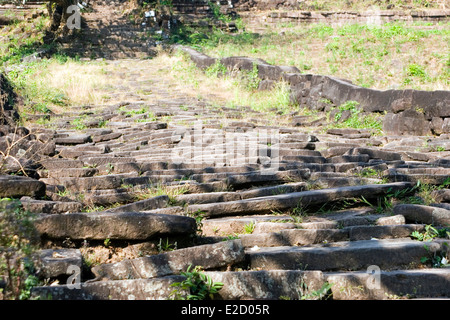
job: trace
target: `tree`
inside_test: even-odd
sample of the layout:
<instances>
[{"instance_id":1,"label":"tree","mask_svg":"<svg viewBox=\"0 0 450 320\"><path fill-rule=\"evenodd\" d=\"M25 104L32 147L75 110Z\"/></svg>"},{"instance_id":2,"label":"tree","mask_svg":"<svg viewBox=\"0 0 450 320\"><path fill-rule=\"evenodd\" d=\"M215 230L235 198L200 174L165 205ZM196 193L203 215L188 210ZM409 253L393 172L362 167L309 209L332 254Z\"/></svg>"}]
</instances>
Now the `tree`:
<instances>
[{"instance_id":1,"label":"tree","mask_svg":"<svg viewBox=\"0 0 450 320\"><path fill-rule=\"evenodd\" d=\"M47 8L51 21L51 23L46 35L44 38L44 42L49 43L54 40L57 33L61 32L65 35L69 30L66 24L68 19L71 14L67 12L68 6L75 5L79 2L76 0L47 0Z\"/></svg>"}]
</instances>

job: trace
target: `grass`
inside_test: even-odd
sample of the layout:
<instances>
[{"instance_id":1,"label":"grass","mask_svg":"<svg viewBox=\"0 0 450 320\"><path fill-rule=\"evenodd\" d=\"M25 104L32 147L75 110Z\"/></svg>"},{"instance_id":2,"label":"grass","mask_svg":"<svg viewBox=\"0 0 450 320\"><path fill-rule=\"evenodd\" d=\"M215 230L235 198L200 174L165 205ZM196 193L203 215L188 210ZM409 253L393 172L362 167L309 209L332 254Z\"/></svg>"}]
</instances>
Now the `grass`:
<instances>
[{"instance_id":1,"label":"grass","mask_svg":"<svg viewBox=\"0 0 450 320\"><path fill-rule=\"evenodd\" d=\"M251 71L236 73L232 74L226 71L222 65L218 64L213 65L204 72L198 69L192 61L184 54L180 52L172 56L164 55L158 58L169 62L173 66L170 72L170 76L180 84L180 90L191 91L196 90L198 97L207 98L211 101L214 101L217 106L223 106L235 109L241 106L247 106L256 111L266 113L270 116L277 114L286 114L293 111L297 111L296 106L291 103L289 97L290 93L290 89L287 83L281 82L277 83L273 89L268 91L261 91L257 90L258 83L259 79L256 79L255 69ZM272 116L268 118L276 121Z\"/></svg>"},{"instance_id":2,"label":"grass","mask_svg":"<svg viewBox=\"0 0 450 320\"><path fill-rule=\"evenodd\" d=\"M58 113L66 110L72 106L87 105L100 105L105 103L104 94L113 80L108 78L104 70L104 65L100 62L83 62L68 58L61 60L61 57L56 56L51 58L25 64L18 67L8 72L7 76L20 95L24 100L20 111L27 113L48 113L53 112Z\"/></svg>"},{"instance_id":3,"label":"grass","mask_svg":"<svg viewBox=\"0 0 450 320\"><path fill-rule=\"evenodd\" d=\"M43 40L44 32L50 22L49 18L45 16L41 16L31 21L17 19L13 24L0 29L0 36L7 41L2 40L0 44L0 67L20 62L23 57L30 55L41 49L49 49L53 46L44 45ZM7 13L7 15L14 16L14 12Z\"/></svg>"},{"instance_id":4,"label":"grass","mask_svg":"<svg viewBox=\"0 0 450 320\"><path fill-rule=\"evenodd\" d=\"M213 57L246 56L264 59L271 64L280 65L294 65L305 73L332 75L353 81L356 85L380 89L394 88L399 89L448 90L450 82L450 56L445 48L449 49L450 31L446 22L434 28L429 28L421 23L408 24L400 22L394 22L381 25L349 24L338 26L332 26L324 24L295 25L274 27L259 35L245 31L234 35L224 34L219 29L202 37L198 36L185 42Z\"/></svg>"},{"instance_id":5,"label":"grass","mask_svg":"<svg viewBox=\"0 0 450 320\"><path fill-rule=\"evenodd\" d=\"M216 28L211 31L182 29L173 35L171 41L190 45L214 57L242 56L261 58L272 64L297 66L303 73L326 74L351 80L357 85L381 89L395 88L402 89L410 88L428 90L449 89L450 56L444 48L448 48L450 34L448 24L443 23L431 29L424 23L389 23L379 26L355 24L336 26L322 24L277 26L262 34L256 34L244 31L229 35ZM72 106L87 105L102 105L112 99L111 90L123 80L112 76L114 69L121 66L99 61L81 61L56 54L50 59L19 65L20 57L36 50L42 43L42 30L48 21L39 19L33 41L19 38L13 34L19 27L30 32L31 26L19 23L0 31L8 37L7 49L3 48L0 54L0 66L7 64L12 71L7 74L26 101L22 111L28 113L58 113ZM298 109L289 99L289 86L285 83L278 83L271 91L258 91L259 79L255 69L237 74L229 74L219 62L202 73L186 56L180 54L172 55L162 53L156 59L161 68L157 76L171 77L177 83L170 89L181 94L190 94L195 91L198 99L212 101L214 105L232 108L247 106L256 111L266 113L268 125L275 124L280 117ZM381 133L380 115L365 116L355 107L350 118L344 121L333 122L329 127L340 128L369 128ZM141 116L145 110L125 110L127 116L136 116L136 122L154 121L155 117L150 112L147 118ZM299 115L310 115L310 110L300 110ZM217 13L217 18L226 22L228 18ZM426 6L416 1L410 5L421 7ZM362 6L367 6L371 1L363 1ZM335 2L326 2L333 7Z\"/></svg>"},{"instance_id":6,"label":"grass","mask_svg":"<svg viewBox=\"0 0 450 320\"><path fill-rule=\"evenodd\" d=\"M169 205L176 205L177 203L176 196L184 194L188 192L189 188L185 186L173 187L162 185L158 185L158 186L146 188L141 190L136 191L135 194L136 201L139 201L163 195L167 195L169 198Z\"/></svg>"},{"instance_id":7,"label":"grass","mask_svg":"<svg viewBox=\"0 0 450 320\"><path fill-rule=\"evenodd\" d=\"M344 128L367 129L372 129L374 133L379 135L382 134L382 115L375 113L363 114L361 109L358 108L359 104L355 101L348 101L337 108L338 112L335 114L334 119L330 119L330 111L328 114L330 124L324 127L323 130L325 133L327 129L335 128ZM342 121L340 121L343 113L343 111L350 111L350 115L349 118Z\"/></svg>"}]
</instances>

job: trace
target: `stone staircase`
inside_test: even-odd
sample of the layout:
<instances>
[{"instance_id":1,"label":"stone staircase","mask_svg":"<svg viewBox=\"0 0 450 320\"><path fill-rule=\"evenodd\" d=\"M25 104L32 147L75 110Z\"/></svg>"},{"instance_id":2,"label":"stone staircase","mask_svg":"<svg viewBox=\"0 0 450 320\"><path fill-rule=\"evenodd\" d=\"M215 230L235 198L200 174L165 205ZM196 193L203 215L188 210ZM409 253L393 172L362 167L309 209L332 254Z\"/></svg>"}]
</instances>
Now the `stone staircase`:
<instances>
[{"instance_id":1,"label":"stone staircase","mask_svg":"<svg viewBox=\"0 0 450 320\"><path fill-rule=\"evenodd\" d=\"M130 1L122 0L116 0L112 1L90 1L86 11L81 14L82 18L81 29L77 30L71 36L67 36L60 38L64 50L70 55L77 55L81 57L113 59L128 58L148 58L155 55L154 48L156 43L148 38L147 30L139 23L139 17L134 16L135 12Z\"/></svg>"},{"instance_id":2,"label":"stone staircase","mask_svg":"<svg viewBox=\"0 0 450 320\"><path fill-rule=\"evenodd\" d=\"M83 106L66 113L51 115L53 127L30 126L31 141L38 141L49 148L32 161L23 164L31 178L7 176L0 180L1 197L19 197L23 208L39 215L35 225L41 240L38 262L40 278L59 284L35 287L32 295L57 299L168 299L173 289L170 285L183 279L180 273L190 266L202 266L208 276L224 285L216 297L222 299L295 299L316 298L319 291L336 300L450 297L450 271L442 258L448 259L448 236L435 237L427 242L415 240L413 233L426 233L428 224L438 228L448 227L450 219L448 180L450 173L450 151L418 150L417 141L447 145L450 139L446 134L437 137L375 136L368 130L335 129L324 132L315 126L296 126L296 115L279 115L274 124L249 108L218 108L185 94L169 93L170 86L164 81L151 81L137 76L125 61L110 61L116 73L128 66L122 85L133 84L126 100L107 105ZM418 204L417 181L435 187L433 203ZM80 268L78 287L66 282L73 273L69 266ZM154 74L152 60L145 60L137 68L145 67L146 75ZM76 129L72 121L78 117L85 119L84 129Z\"/></svg>"},{"instance_id":3,"label":"stone staircase","mask_svg":"<svg viewBox=\"0 0 450 320\"><path fill-rule=\"evenodd\" d=\"M163 40L167 39L170 33L180 25L209 27L214 26L227 30L235 30L234 24L221 22L215 18L209 2L203 0L195 1L173 1L170 6L150 7L147 12L129 0L118 0L108 1L90 1L86 10L82 12L82 22L81 29L76 31L70 36L65 36L59 39L63 44L63 51L70 55L77 55L81 57L113 59L128 58L148 58L154 56L157 43L150 35L159 34ZM227 5L218 5L219 10L224 14L228 14Z\"/></svg>"}]
</instances>

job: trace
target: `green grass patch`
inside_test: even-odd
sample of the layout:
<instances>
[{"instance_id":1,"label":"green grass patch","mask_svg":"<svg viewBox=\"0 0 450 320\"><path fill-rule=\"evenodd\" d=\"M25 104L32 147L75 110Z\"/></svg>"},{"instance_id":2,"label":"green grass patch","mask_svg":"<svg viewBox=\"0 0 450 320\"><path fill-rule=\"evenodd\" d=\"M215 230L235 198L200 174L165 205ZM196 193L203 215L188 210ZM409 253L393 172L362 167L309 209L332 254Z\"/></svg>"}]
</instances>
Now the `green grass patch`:
<instances>
[{"instance_id":1,"label":"green grass patch","mask_svg":"<svg viewBox=\"0 0 450 320\"><path fill-rule=\"evenodd\" d=\"M366 129L372 129L375 134L382 134L382 115L375 113L362 113L362 109L357 106L359 106L358 102L354 101L349 101L337 107L339 111L335 114L334 119L330 119L330 113L329 111L328 116L330 123L323 130L325 131L332 128L343 128ZM351 114L349 118L344 120L345 121L340 121L344 111L350 111Z\"/></svg>"},{"instance_id":2,"label":"green grass patch","mask_svg":"<svg viewBox=\"0 0 450 320\"><path fill-rule=\"evenodd\" d=\"M172 40L191 46L213 57L244 56L259 58L276 65L294 65L304 72L316 74L330 74L353 81L356 85L381 89L397 88L402 89L408 88L426 90L448 89L450 84L449 54L441 50L449 47L450 29L447 22L434 29L420 23L411 23L393 22L380 25L348 24L340 26L332 26L324 24L294 25L287 27L274 27L261 34L242 31L236 34L227 34L218 29L189 31L184 29L184 39Z\"/></svg>"}]
</instances>

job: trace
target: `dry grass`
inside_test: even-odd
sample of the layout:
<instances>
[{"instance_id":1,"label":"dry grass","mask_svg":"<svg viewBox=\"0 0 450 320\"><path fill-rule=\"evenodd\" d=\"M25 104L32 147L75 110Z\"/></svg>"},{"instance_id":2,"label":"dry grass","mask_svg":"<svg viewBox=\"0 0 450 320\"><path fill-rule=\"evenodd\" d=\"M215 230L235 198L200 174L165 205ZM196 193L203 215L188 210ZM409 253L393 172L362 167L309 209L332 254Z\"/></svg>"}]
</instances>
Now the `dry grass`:
<instances>
[{"instance_id":1,"label":"dry grass","mask_svg":"<svg viewBox=\"0 0 450 320\"><path fill-rule=\"evenodd\" d=\"M284 83L280 83L273 89L269 91L259 91L255 88L254 77L251 73L245 74L222 74L217 77L217 74L208 70L205 72L197 68L193 62L186 56L180 53L172 56L165 54L160 55L157 59L162 59L159 61L166 61L166 65L172 66L171 68L167 67L160 69L161 72L171 77L172 81L178 85L172 89L179 90L188 95L196 94L199 99L205 99L213 104L217 107L225 106L231 108L236 108L240 106L249 106L254 110L270 114L279 112L286 113L291 112L293 107L289 101L289 89L288 85Z\"/></svg>"},{"instance_id":2,"label":"dry grass","mask_svg":"<svg viewBox=\"0 0 450 320\"><path fill-rule=\"evenodd\" d=\"M81 63L73 61L69 61L64 64L60 64L56 62L51 63L40 79L42 83L64 93L70 105L77 105L90 104L99 105L105 103L104 95L105 96L107 87L113 83L114 79L109 78L103 64L99 63Z\"/></svg>"}]
</instances>

